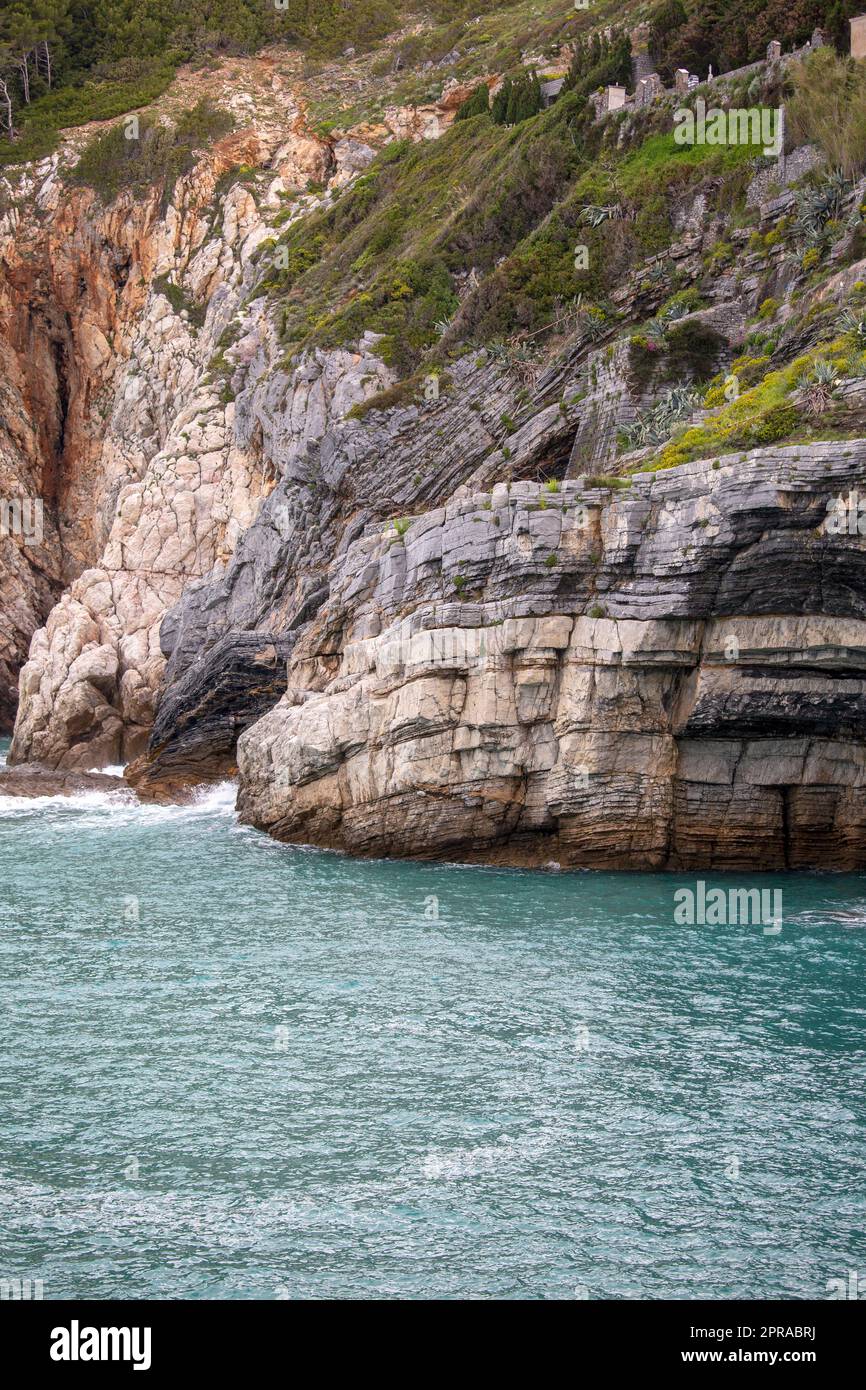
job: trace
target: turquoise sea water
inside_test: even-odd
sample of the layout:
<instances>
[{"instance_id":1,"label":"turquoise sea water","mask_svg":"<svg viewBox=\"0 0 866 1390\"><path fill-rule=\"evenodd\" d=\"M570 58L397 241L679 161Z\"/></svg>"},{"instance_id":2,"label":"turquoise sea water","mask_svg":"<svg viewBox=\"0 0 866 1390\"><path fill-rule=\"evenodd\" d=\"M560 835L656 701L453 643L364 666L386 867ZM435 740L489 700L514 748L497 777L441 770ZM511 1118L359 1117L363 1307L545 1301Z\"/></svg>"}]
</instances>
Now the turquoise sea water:
<instances>
[{"instance_id":1,"label":"turquoise sea water","mask_svg":"<svg viewBox=\"0 0 866 1390\"><path fill-rule=\"evenodd\" d=\"M827 1297L827 1281L866 1270L865 1146L866 878L800 875L732 884L784 888L784 930L775 937L754 926L675 927L673 890L695 880L657 875L549 874L352 860L280 845L236 823L228 786L185 808L137 807L101 795L33 802L0 799L0 1047L0 1278L42 1278L45 1298L713 1298Z\"/></svg>"}]
</instances>

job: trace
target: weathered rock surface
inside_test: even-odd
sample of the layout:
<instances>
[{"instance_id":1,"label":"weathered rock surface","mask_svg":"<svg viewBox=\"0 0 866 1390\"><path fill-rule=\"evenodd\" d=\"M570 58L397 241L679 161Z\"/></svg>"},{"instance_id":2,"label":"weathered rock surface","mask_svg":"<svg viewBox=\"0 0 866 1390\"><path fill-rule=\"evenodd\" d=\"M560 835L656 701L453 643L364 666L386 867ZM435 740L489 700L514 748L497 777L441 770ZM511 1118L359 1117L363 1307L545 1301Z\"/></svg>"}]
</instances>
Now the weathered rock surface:
<instances>
[{"instance_id":1,"label":"weathered rock surface","mask_svg":"<svg viewBox=\"0 0 866 1390\"><path fill-rule=\"evenodd\" d=\"M287 687L286 665L293 639L272 638L268 633L230 633L209 649L204 659L192 666L179 681L172 683L159 707L150 740L150 755L131 764L126 770L126 779L142 793L168 798L202 782L235 773L235 746L240 733L275 705Z\"/></svg>"},{"instance_id":2,"label":"weathered rock surface","mask_svg":"<svg viewBox=\"0 0 866 1390\"><path fill-rule=\"evenodd\" d=\"M0 731L10 728L19 701L18 674L27 659L11 759L75 767L135 757L145 744L164 667L158 624L188 583L223 567L277 471L259 436L233 430L232 388L208 370L224 349L227 367L252 385L275 364L273 330L242 308L255 274L255 254L292 194L297 216L329 197L368 165L378 144L394 135L388 124L368 142L351 133L325 140L307 129L292 80L301 70L299 54L278 49L254 59L227 58L215 74L182 69L162 103L169 116L204 96L231 110L239 129L213 144L164 201L159 186L142 196L124 193L106 208L90 189L70 188L64 174L93 131L69 131L60 153L4 182L0 241L0 500L41 500L45 518L39 542L0 534ZM285 453L319 438L329 423L393 379L374 353L333 353L261 388ZM395 108L394 121L418 126L415 112ZM253 190L231 172L261 170ZM446 125L455 112L441 108Z\"/></svg>"},{"instance_id":3,"label":"weathered rock surface","mask_svg":"<svg viewBox=\"0 0 866 1390\"><path fill-rule=\"evenodd\" d=\"M862 867L866 814L866 627L863 538L826 531L827 500L863 486L866 440L758 451L634 478L619 490L597 484L619 467L617 433L677 385L728 367L744 345L757 306L803 277L779 240L755 250L751 228L730 227L708 184L672 209L675 240L665 252L623 266L605 312L563 305L545 349L520 336L456 356L461 308L440 332L441 375L396 385L372 331L344 347L286 357L278 301L256 291L280 227L330 202L390 138L435 139L468 93L454 84L424 107L379 106L381 120L320 136L306 126L297 55L226 61L216 77L183 72L166 101L189 105L212 80L242 127L206 152L165 201L159 191L103 209L87 190L67 196L57 158L28 172L30 204L16 203L0 228L0 318L8 331L0 362L0 489L46 498L45 530L38 542L8 537L0 561L0 724L8 720L28 639L11 761L66 771L129 761L128 778L144 796L183 797L200 781L240 771L243 818L279 837L370 853L602 867ZM679 319L684 358L634 359L628 331L665 309L674 288L700 283L704 307ZM826 421L838 432L866 434L862 389L847 382ZM809 320L789 332L782 307L778 351L802 351L814 329ZM705 258L724 234L737 252L708 283ZM788 193L759 209L762 229L792 210ZM851 264L825 290L840 303L861 269ZM461 307L471 300L474 269L454 279Z\"/></svg>"},{"instance_id":4,"label":"weathered rock surface","mask_svg":"<svg viewBox=\"0 0 866 1390\"><path fill-rule=\"evenodd\" d=\"M22 764L11 768L0 768L0 797L7 796L33 798L76 795L85 792L115 792L127 799L132 799L132 792L122 777L107 774L51 770L39 764Z\"/></svg>"},{"instance_id":5,"label":"weathered rock surface","mask_svg":"<svg viewBox=\"0 0 866 1390\"><path fill-rule=\"evenodd\" d=\"M159 639L160 621L191 581L220 571L276 477L258 438L235 433L231 392L207 375L220 340L250 286L256 249L267 234L269 214L239 182L214 204L214 191L221 176L241 161L275 168L280 190L293 182L286 161L306 161L311 143L327 153L329 146L284 130L242 132L225 138L178 184L164 216L160 214L158 190L140 206L123 197L110 212L129 243L126 272L136 284L138 316L116 337L117 351L95 363L86 354L101 338L76 339L69 348L92 389L96 367L112 368L99 399L108 423L90 429L87 496L82 493L82 450L73 447L62 467L69 507L86 519L86 538L64 578L74 580L53 610L63 538L50 550L55 499L48 498L47 555L41 566L31 546L26 578L9 597L8 612L22 611L17 642L6 661L12 679L24 641L33 640L20 679L20 706L10 758L72 768L127 761L141 753L149 734L165 662ZM291 406L277 421L283 450L302 449L323 432L333 410L339 415L392 379L382 363L366 354L343 353L279 383ZM226 358L232 372L255 379L272 350L271 331L253 309L236 320ZM94 213L90 194L76 210L83 223L114 246L103 214ZM0 583L10 589L9 566L0 565ZM12 575L23 569L18 544ZM164 291L164 276L176 290L172 299ZM269 381L272 399L278 402L277 381ZM31 489L42 495L45 486L34 478ZM17 478L29 476L19 460Z\"/></svg>"},{"instance_id":6,"label":"weathered rock surface","mask_svg":"<svg viewBox=\"0 0 866 1390\"><path fill-rule=\"evenodd\" d=\"M368 352L316 354L289 377L254 360L237 378L241 389L236 401L235 436L243 447L255 439L280 476L224 570L214 578L188 584L179 603L164 617L160 639L166 666L162 704L144 761L133 774L155 787L189 759L195 741L194 761L203 775L220 776L231 763L239 726L227 703L225 728L215 718L196 730L196 690L214 661L220 668L224 646L248 635L253 645L268 639L287 651L328 599L332 564L371 524L378 532L420 505L442 504L461 487L502 470L543 476L565 472L579 404L576 393L583 371L581 354L572 347L528 391L505 365L475 353L453 364L451 386L436 401L419 401L386 411L370 410L362 420L347 418L350 407L385 369ZM512 408L517 418L506 455L500 417Z\"/></svg>"},{"instance_id":7,"label":"weathered rock surface","mask_svg":"<svg viewBox=\"0 0 866 1390\"><path fill-rule=\"evenodd\" d=\"M17 676L33 634L62 590L97 553L99 521L105 498L105 480L100 463L105 431L104 421L125 328L140 310L144 296L140 268L154 212L152 199L105 211L95 208L92 194L85 190L60 190L54 159L39 166L39 188L27 213L12 204L0 219L0 501L15 508L40 507L39 536L25 536L24 528L0 530L0 598L4 619L0 633L0 728L9 729L17 700Z\"/></svg>"},{"instance_id":8,"label":"weathered rock surface","mask_svg":"<svg viewBox=\"0 0 866 1390\"><path fill-rule=\"evenodd\" d=\"M863 537L826 533L827 502L855 486L866 470L866 442L769 449L637 476L629 488L611 493L566 481L556 493L527 481L458 500L412 520L404 535L371 527L332 565L329 601L293 648L286 697L240 737L241 817L283 839L338 847L356 853L614 868L861 868L866 861L866 552Z\"/></svg>"}]
</instances>

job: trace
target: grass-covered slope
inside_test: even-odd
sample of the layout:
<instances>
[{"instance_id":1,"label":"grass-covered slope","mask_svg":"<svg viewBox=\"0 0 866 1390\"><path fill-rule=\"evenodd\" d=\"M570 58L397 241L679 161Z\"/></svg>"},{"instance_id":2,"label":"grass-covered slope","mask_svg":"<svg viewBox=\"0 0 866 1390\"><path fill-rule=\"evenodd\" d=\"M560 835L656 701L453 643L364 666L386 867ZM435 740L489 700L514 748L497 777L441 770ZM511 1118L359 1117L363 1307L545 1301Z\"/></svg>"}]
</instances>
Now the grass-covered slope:
<instances>
[{"instance_id":1,"label":"grass-covered slope","mask_svg":"<svg viewBox=\"0 0 866 1390\"><path fill-rule=\"evenodd\" d=\"M436 142L389 144L368 171L330 207L299 221L261 250L263 276L258 288L277 301L286 351L350 343L367 330L384 335L379 349L400 374L411 373L426 358L517 333L536 334L555 328L562 308L578 299L603 320L611 315L608 293L620 282L625 267L667 247L673 236L672 212L685 191L712 184L712 198L721 205L734 199L758 150L748 145L726 149L675 144L668 114L649 112L623 132L615 121L602 127L591 123L583 93L568 93L548 110L512 128L498 126L486 115L456 123ZM596 221L592 209L613 210ZM586 246L586 256L576 256L576 246Z\"/></svg>"}]
</instances>

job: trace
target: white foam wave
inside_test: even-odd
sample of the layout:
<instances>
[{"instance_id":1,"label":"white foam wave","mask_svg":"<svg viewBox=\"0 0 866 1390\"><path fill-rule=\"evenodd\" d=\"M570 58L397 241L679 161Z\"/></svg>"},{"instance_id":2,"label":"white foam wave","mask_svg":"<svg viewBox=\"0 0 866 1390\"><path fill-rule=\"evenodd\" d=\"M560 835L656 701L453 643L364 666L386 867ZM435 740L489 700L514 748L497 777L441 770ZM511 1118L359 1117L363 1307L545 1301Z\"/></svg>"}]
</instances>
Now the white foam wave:
<instances>
[{"instance_id":1,"label":"white foam wave","mask_svg":"<svg viewBox=\"0 0 866 1390\"><path fill-rule=\"evenodd\" d=\"M56 794L36 797L0 796L0 815L11 814L21 815L49 809L72 810L93 809L116 810L118 806L130 803L134 798L134 793L122 789L117 789L110 792L89 791L68 795Z\"/></svg>"},{"instance_id":2,"label":"white foam wave","mask_svg":"<svg viewBox=\"0 0 866 1390\"><path fill-rule=\"evenodd\" d=\"M785 926L793 925L823 927L838 925L847 928L860 928L866 926L866 903L856 902L846 907L829 906L816 909L808 909L785 919Z\"/></svg>"},{"instance_id":3,"label":"white foam wave","mask_svg":"<svg viewBox=\"0 0 866 1390\"><path fill-rule=\"evenodd\" d=\"M237 790L235 782L227 781L218 784L202 786L189 801L182 804L159 804L140 802L131 789L118 788L107 791L84 791L68 796L58 795L27 797L0 796L0 817L38 815L49 812L56 827L62 828L62 823L68 819L70 829L82 829L104 824L109 815L113 825L127 825L137 821L151 823L214 816L234 816Z\"/></svg>"}]
</instances>

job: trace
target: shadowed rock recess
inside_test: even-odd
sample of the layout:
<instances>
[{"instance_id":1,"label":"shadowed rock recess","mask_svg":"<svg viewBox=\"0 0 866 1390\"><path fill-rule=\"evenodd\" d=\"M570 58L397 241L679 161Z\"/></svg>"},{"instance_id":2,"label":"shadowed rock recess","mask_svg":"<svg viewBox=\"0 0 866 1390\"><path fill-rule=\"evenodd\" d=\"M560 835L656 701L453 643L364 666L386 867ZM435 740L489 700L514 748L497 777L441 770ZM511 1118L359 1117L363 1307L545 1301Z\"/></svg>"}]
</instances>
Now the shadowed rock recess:
<instances>
[{"instance_id":1,"label":"shadowed rock recess","mask_svg":"<svg viewBox=\"0 0 866 1390\"><path fill-rule=\"evenodd\" d=\"M395 35L370 52L315 67L287 48L180 72L155 112L169 120L206 94L222 104L235 129L205 143L182 174L142 188L83 188L75 162L103 130L66 132L56 155L9 172L0 191L0 495L44 500L41 536L0 538L0 729L12 727L16 788L75 785L70 776L121 763L139 796L178 799L202 782L238 776L240 817L279 839L371 855L610 869L859 869L866 866L866 541L859 496L866 496L866 183L862 162L838 174L797 118L797 71L783 94L793 110L787 151L684 149L673 140L674 93L597 120L567 25L592 29L592 15L565 16L549 63L573 74L551 105L507 124L457 109L485 85L498 92L497 45L469 22L438 60L417 59L426 95L419 106ZM749 101L777 104L784 74L773 61L748 68ZM744 100L741 87L714 83L714 100ZM821 45L817 65L842 62Z\"/></svg>"}]
</instances>

